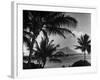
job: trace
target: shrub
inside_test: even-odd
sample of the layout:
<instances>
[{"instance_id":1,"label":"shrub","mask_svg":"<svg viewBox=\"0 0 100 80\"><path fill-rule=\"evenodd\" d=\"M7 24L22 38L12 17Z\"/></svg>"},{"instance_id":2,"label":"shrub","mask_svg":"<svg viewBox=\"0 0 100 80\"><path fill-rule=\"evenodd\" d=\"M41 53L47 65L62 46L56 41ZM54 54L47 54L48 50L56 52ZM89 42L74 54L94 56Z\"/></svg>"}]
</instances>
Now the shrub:
<instances>
[{"instance_id":1,"label":"shrub","mask_svg":"<svg viewBox=\"0 0 100 80\"><path fill-rule=\"evenodd\" d=\"M83 66L91 66L91 65L88 61L84 60L80 60L78 61L73 64L72 63L72 67Z\"/></svg>"}]
</instances>

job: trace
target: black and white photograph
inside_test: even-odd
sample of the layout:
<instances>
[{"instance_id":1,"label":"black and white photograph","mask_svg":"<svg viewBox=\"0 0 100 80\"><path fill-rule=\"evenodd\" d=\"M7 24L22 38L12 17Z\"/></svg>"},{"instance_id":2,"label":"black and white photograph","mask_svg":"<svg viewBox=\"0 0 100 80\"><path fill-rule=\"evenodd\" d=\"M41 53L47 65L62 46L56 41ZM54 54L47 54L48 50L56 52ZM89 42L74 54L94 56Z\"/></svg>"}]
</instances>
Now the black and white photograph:
<instances>
[{"instance_id":1,"label":"black and white photograph","mask_svg":"<svg viewBox=\"0 0 100 80\"><path fill-rule=\"evenodd\" d=\"M29 10L28 10L23 10L23 14L22 12L23 18L23 32L22 32L23 34L22 39L23 37L22 53L20 53L24 56L22 56L23 62L22 62L24 71L25 70L30 69L36 69L55 68L59 68L78 67L82 67L91 66L91 14L89 13L72 12L50 11Z\"/></svg>"}]
</instances>

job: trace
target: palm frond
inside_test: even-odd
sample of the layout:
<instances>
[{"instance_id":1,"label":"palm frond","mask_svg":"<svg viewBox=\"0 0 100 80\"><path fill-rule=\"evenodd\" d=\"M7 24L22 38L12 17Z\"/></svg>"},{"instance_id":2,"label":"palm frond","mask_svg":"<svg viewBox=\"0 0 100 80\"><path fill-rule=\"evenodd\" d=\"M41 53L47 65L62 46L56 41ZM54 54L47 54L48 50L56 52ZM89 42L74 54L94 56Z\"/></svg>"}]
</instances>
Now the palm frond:
<instances>
[{"instance_id":1,"label":"palm frond","mask_svg":"<svg viewBox=\"0 0 100 80\"><path fill-rule=\"evenodd\" d=\"M65 14L61 15L57 17L47 21L46 24L49 25L60 27L60 26L72 27L76 27L77 25L77 20L74 18L69 16L65 16L63 15ZM66 26L66 25L67 25L68 26Z\"/></svg>"},{"instance_id":2,"label":"palm frond","mask_svg":"<svg viewBox=\"0 0 100 80\"><path fill-rule=\"evenodd\" d=\"M76 44L75 49L82 49L82 46L77 46Z\"/></svg>"},{"instance_id":3,"label":"palm frond","mask_svg":"<svg viewBox=\"0 0 100 80\"><path fill-rule=\"evenodd\" d=\"M89 37L86 33L84 36L85 41L88 41Z\"/></svg>"},{"instance_id":4,"label":"palm frond","mask_svg":"<svg viewBox=\"0 0 100 80\"><path fill-rule=\"evenodd\" d=\"M66 38L65 33L71 34L74 36L75 36L74 33L72 33L72 31L68 29L64 28L55 27L51 26L52 27L46 27L46 30L49 35L51 34L56 35L57 34L63 37L64 38Z\"/></svg>"},{"instance_id":5,"label":"palm frond","mask_svg":"<svg viewBox=\"0 0 100 80\"><path fill-rule=\"evenodd\" d=\"M92 53L91 52L91 45L88 45L87 50L88 54Z\"/></svg>"},{"instance_id":6,"label":"palm frond","mask_svg":"<svg viewBox=\"0 0 100 80\"><path fill-rule=\"evenodd\" d=\"M90 44L91 42L91 40L88 40L87 43Z\"/></svg>"},{"instance_id":7,"label":"palm frond","mask_svg":"<svg viewBox=\"0 0 100 80\"><path fill-rule=\"evenodd\" d=\"M72 32L70 29L64 28L57 28L64 33L72 34L74 36L76 35L73 33Z\"/></svg>"},{"instance_id":8,"label":"palm frond","mask_svg":"<svg viewBox=\"0 0 100 80\"><path fill-rule=\"evenodd\" d=\"M77 21L76 19L70 16L66 16L65 19L66 17L66 22L70 24L68 24L69 27L73 26L71 27L76 27L78 22Z\"/></svg>"},{"instance_id":9,"label":"palm frond","mask_svg":"<svg viewBox=\"0 0 100 80\"><path fill-rule=\"evenodd\" d=\"M54 41L55 40L51 40L48 44L49 45L51 45Z\"/></svg>"}]
</instances>

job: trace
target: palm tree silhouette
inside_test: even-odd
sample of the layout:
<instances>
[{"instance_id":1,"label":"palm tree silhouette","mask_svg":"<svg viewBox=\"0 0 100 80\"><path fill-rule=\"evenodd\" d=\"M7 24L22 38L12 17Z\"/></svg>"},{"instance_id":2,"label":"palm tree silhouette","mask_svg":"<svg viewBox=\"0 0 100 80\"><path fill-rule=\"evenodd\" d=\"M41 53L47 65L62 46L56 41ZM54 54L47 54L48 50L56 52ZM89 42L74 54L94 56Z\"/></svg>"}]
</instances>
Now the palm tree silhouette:
<instances>
[{"instance_id":1,"label":"palm tree silhouette","mask_svg":"<svg viewBox=\"0 0 100 80\"><path fill-rule=\"evenodd\" d=\"M75 45L76 48L74 49L80 49L84 54L84 60L86 60L86 51L87 51L89 55L91 51L91 44L90 46L91 40L89 40L89 36L86 34L85 33L82 37L82 34L80 38L77 38L79 45Z\"/></svg>"},{"instance_id":2,"label":"palm tree silhouette","mask_svg":"<svg viewBox=\"0 0 100 80\"><path fill-rule=\"evenodd\" d=\"M56 51L57 47L59 47L59 45L54 45L53 42L55 40L48 41L50 40L46 37L42 37L42 39L40 43L40 46L37 42L36 40L36 47L34 48L36 48L35 52L35 56L37 59L40 65L41 63L42 67L43 69L44 67L45 66L47 57L51 57L52 56L54 51Z\"/></svg>"},{"instance_id":3,"label":"palm tree silhouette","mask_svg":"<svg viewBox=\"0 0 100 80\"><path fill-rule=\"evenodd\" d=\"M30 52L29 53L29 58L28 63L32 62L31 61L31 57L34 50L33 49L34 44L36 40L36 39L41 31L42 31L45 36L47 36L51 34L55 35L56 34L57 34L65 38L66 38L64 34L66 31L66 33L70 33L70 34L74 35L71 31L71 30L67 28L63 28L62 26L65 26L70 28L71 27L75 28L77 25L77 20L75 18L68 16L66 16L64 12L51 12L47 11L49 12L43 11L37 11L23 10L23 40L26 44L27 42L27 47L28 47Z\"/></svg>"}]
</instances>

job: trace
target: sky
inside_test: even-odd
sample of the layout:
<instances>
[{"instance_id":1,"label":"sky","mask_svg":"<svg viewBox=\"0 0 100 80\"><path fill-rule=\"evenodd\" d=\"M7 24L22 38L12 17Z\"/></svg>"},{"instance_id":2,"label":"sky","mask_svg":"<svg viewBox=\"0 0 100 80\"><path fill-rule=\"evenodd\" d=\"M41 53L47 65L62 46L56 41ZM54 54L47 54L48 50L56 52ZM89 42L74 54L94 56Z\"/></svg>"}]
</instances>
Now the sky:
<instances>
[{"instance_id":1,"label":"sky","mask_svg":"<svg viewBox=\"0 0 100 80\"><path fill-rule=\"evenodd\" d=\"M89 35L91 39L91 14L89 13L67 13L65 14L75 18L78 22L77 27L73 29L71 27L72 32L74 33L76 37L74 37L70 34L64 34L66 35L66 39L63 38L63 37L56 35L52 36L54 35L50 35L49 38L51 41L53 39L54 40L54 44L60 44L60 47L58 48L68 47L74 50L75 50L75 47L72 45L77 45L78 44L77 41L77 37L79 37L84 34L85 34L85 33ZM38 43L41 39L41 32L39 37L38 35L38 39L37 37ZM76 51L80 52L80 50L78 50Z\"/></svg>"},{"instance_id":2,"label":"sky","mask_svg":"<svg viewBox=\"0 0 100 80\"><path fill-rule=\"evenodd\" d=\"M61 48L68 47L74 50L75 50L75 48L74 44L75 45L79 44L77 42L77 38L86 33L87 34L90 36L91 39L91 14L89 13L67 13L65 14L75 18L78 22L77 27L73 29L71 27L71 31L75 34L76 37L74 37L70 34L64 34L66 35L66 39L65 39L62 37L58 35L50 35L49 38L50 40L54 40L54 44L60 44L59 50ZM40 35L37 37L37 41L40 42L41 40L42 33L40 31ZM24 51L26 51L27 53L26 47L24 47ZM81 51L80 50L76 50L76 51L80 53Z\"/></svg>"}]
</instances>

